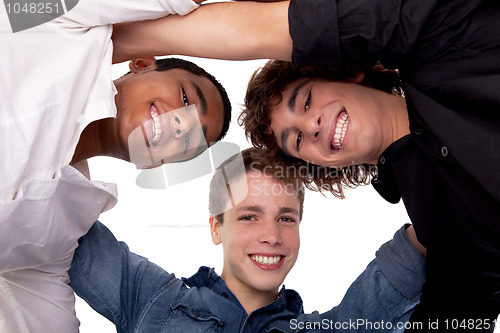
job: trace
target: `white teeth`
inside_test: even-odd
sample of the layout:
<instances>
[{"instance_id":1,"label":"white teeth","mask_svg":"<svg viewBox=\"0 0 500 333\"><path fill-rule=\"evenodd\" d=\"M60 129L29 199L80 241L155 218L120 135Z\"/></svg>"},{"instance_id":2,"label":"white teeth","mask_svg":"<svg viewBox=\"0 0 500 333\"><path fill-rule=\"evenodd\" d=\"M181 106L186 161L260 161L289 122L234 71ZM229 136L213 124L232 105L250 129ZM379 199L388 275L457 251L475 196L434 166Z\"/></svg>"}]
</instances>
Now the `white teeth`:
<instances>
[{"instance_id":1,"label":"white teeth","mask_svg":"<svg viewBox=\"0 0 500 333\"><path fill-rule=\"evenodd\" d=\"M154 146L157 145L161 138L162 134L160 118L160 116L156 108L152 108L151 112L152 120L153 118L152 127L153 138L152 143Z\"/></svg>"},{"instance_id":2,"label":"white teeth","mask_svg":"<svg viewBox=\"0 0 500 333\"><path fill-rule=\"evenodd\" d=\"M261 264L266 265L274 265L278 263L281 259L281 256L276 256L270 257L257 255L253 255L252 254L251 259Z\"/></svg>"},{"instance_id":3,"label":"white teeth","mask_svg":"<svg viewBox=\"0 0 500 333\"><path fill-rule=\"evenodd\" d=\"M345 137L348 125L348 122L349 118L346 112L347 111L342 111L342 113L339 117L336 125L334 137L333 136L332 148L336 149L340 149L343 145L343 141Z\"/></svg>"}]
</instances>

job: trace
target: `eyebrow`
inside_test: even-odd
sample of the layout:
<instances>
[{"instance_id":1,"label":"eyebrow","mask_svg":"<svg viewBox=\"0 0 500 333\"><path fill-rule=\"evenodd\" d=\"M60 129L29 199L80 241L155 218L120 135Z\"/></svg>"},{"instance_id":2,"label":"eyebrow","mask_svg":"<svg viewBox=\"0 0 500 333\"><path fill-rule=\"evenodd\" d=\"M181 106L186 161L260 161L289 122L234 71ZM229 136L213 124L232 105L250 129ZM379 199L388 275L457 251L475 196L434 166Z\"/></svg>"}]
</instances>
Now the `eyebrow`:
<instances>
[{"instance_id":1,"label":"eyebrow","mask_svg":"<svg viewBox=\"0 0 500 333\"><path fill-rule=\"evenodd\" d=\"M201 89L197 84L192 81L191 82L198 96L200 102L201 108L200 113L203 115L207 115L207 111L208 107L207 106L207 102L202 90ZM208 128L207 130L207 126L202 126L203 134L204 134L202 139L200 139L200 142L199 147L204 146L203 138L205 140L205 144L208 146L207 134ZM201 124L201 119L200 122Z\"/></svg>"},{"instance_id":2,"label":"eyebrow","mask_svg":"<svg viewBox=\"0 0 500 333\"><path fill-rule=\"evenodd\" d=\"M292 113L295 111L296 99L297 96L299 92L310 80L304 80L293 90L292 94L289 99L287 104L288 108L288 111Z\"/></svg>"},{"instance_id":3,"label":"eyebrow","mask_svg":"<svg viewBox=\"0 0 500 333\"><path fill-rule=\"evenodd\" d=\"M291 95L287 103L287 108L290 113L295 113L296 99L300 91L310 80L306 79L296 86ZM281 138L282 148L285 153L286 154L291 156L290 151L287 146L288 136L289 138L290 132L290 128L285 128L281 134Z\"/></svg>"},{"instance_id":4,"label":"eyebrow","mask_svg":"<svg viewBox=\"0 0 500 333\"><path fill-rule=\"evenodd\" d=\"M282 148L286 155L291 155L289 150L287 146L287 144L288 138L290 134L290 130L291 129L287 128L282 132L281 136Z\"/></svg>"},{"instance_id":5,"label":"eyebrow","mask_svg":"<svg viewBox=\"0 0 500 333\"><path fill-rule=\"evenodd\" d=\"M262 213L264 210L261 206L253 205L251 206L246 206L237 208L236 211L237 213L243 211L250 211ZM281 207L278 212L277 215L285 214L286 213L290 213L294 214L299 215L299 213L297 209L286 207Z\"/></svg>"},{"instance_id":6,"label":"eyebrow","mask_svg":"<svg viewBox=\"0 0 500 333\"><path fill-rule=\"evenodd\" d=\"M261 206L253 205L251 206L238 207L235 212L246 211L263 212L264 211L262 207Z\"/></svg>"},{"instance_id":7,"label":"eyebrow","mask_svg":"<svg viewBox=\"0 0 500 333\"><path fill-rule=\"evenodd\" d=\"M195 90L198 96L198 100L199 98L201 108L200 112L202 115L206 115L207 113L207 102L204 95L202 90L201 89L197 84L192 81L191 82L191 83Z\"/></svg>"},{"instance_id":8,"label":"eyebrow","mask_svg":"<svg viewBox=\"0 0 500 333\"><path fill-rule=\"evenodd\" d=\"M287 207L283 207L279 209L278 215L280 215L286 213L290 213L294 214L299 215L299 213L297 209Z\"/></svg>"}]
</instances>

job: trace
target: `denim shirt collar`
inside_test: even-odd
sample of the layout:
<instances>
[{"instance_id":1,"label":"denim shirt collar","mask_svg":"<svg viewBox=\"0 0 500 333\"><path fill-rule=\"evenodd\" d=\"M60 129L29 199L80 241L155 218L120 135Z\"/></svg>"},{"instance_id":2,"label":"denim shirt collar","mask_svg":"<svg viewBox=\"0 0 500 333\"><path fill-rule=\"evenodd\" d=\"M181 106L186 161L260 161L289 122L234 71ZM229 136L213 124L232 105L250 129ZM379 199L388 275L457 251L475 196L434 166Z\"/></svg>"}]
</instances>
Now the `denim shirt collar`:
<instances>
[{"instance_id":1,"label":"denim shirt collar","mask_svg":"<svg viewBox=\"0 0 500 333\"><path fill-rule=\"evenodd\" d=\"M206 287L219 294L236 304L238 304L243 308L237 298L230 290L223 279L215 272L214 268L210 268L202 265L197 272L189 278L181 278L188 287L195 287L199 288ZM281 312L287 310L297 315L303 313L303 303L299 294L295 291L291 289L286 289L284 285L279 292L278 298L273 302L261 308L254 311L251 315L257 315L272 312Z\"/></svg>"},{"instance_id":2,"label":"denim shirt collar","mask_svg":"<svg viewBox=\"0 0 500 333\"><path fill-rule=\"evenodd\" d=\"M183 282L190 288L194 287L201 288L205 287L210 289L214 292L224 297L243 308L239 301L236 297L230 290L227 286L224 280L215 272L214 268L210 268L205 266L201 266L198 271L194 275L189 278L182 277Z\"/></svg>"}]
</instances>

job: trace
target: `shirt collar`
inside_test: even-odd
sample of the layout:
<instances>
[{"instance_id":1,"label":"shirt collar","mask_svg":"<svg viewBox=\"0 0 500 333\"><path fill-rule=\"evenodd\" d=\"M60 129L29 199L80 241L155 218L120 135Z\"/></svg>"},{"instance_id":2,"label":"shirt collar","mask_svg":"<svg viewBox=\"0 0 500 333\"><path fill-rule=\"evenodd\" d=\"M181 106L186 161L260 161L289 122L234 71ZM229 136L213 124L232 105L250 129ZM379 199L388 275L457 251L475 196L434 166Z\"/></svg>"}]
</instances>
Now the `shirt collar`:
<instances>
[{"instance_id":1,"label":"shirt collar","mask_svg":"<svg viewBox=\"0 0 500 333\"><path fill-rule=\"evenodd\" d=\"M216 293L220 294L238 304L239 302L235 295L230 290L223 279L215 272L214 268L210 268L203 265L194 275L189 278L181 278L187 286L200 288L205 287L212 289ZM286 289L284 285L280 290L277 300L258 310L255 313L263 311L274 311L272 312L287 310L297 314L303 313L303 303L299 294L295 291L291 289Z\"/></svg>"}]
</instances>

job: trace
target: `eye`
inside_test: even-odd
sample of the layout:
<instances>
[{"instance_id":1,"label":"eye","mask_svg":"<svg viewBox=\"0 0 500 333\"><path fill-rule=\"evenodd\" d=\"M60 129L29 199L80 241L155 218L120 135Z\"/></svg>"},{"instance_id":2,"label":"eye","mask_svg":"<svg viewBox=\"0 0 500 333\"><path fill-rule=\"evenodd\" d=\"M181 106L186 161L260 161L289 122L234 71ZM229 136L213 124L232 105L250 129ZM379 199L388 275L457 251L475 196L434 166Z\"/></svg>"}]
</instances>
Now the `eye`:
<instances>
[{"instance_id":1,"label":"eye","mask_svg":"<svg viewBox=\"0 0 500 333\"><path fill-rule=\"evenodd\" d=\"M296 149L298 152L300 145L300 144L302 140L302 132L299 132L296 139Z\"/></svg>"},{"instance_id":2,"label":"eye","mask_svg":"<svg viewBox=\"0 0 500 333\"><path fill-rule=\"evenodd\" d=\"M307 99L306 99L304 107L305 112L307 112L309 110L311 102L311 93L310 91Z\"/></svg>"},{"instance_id":3,"label":"eye","mask_svg":"<svg viewBox=\"0 0 500 333\"><path fill-rule=\"evenodd\" d=\"M184 106L188 106L189 104L189 100L186 93L184 89L182 88L183 101L184 105Z\"/></svg>"},{"instance_id":4,"label":"eye","mask_svg":"<svg viewBox=\"0 0 500 333\"><path fill-rule=\"evenodd\" d=\"M297 222L295 218L291 217L281 217L277 220L279 220L279 222L284 222L282 223L293 225Z\"/></svg>"},{"instance_id":5,"label":"eye","mask_svg":"<svg viewBox=\"0 0 500 333\"><path fill-rule=\"evenodd\" d=\"M238 220L243 221L252 221L256 220L255 216L249 215L244 215L246 216L242 216L238 218Z\"/></svg>"}]
</instances>

